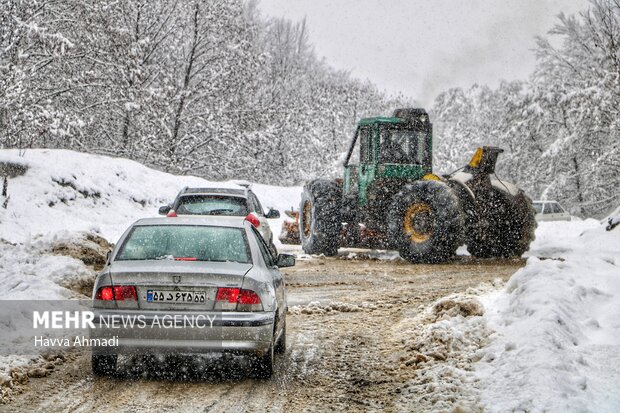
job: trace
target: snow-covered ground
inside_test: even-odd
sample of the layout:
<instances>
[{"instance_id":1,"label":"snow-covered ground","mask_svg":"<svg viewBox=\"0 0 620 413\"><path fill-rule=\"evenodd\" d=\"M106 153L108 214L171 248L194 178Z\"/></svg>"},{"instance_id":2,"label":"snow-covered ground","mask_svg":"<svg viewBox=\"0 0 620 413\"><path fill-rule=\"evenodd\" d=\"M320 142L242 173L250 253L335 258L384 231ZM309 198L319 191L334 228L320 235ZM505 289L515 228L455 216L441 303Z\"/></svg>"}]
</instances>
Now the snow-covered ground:
<instances>
[{"instance_id":1,"label":"snow-covered ground","mask_svg":"<svg viewBox=\"0 0 620 413\"><path fill-rule=\"evenodd\" d=\"M484 296L482 300L487 310L485 316L488 327L494 331L490 343L484 350L484 359L477 364L477 372L481 380L482 401L488 411L571 411L620 412L620 297L620 229L605 231L607 220L601 223L593 220L581 222L555 223L541 223L526 266L513 275L503 290ZM535 256L555 258L541 260Z\"/></svg>"},{"instance_id":2,"label":"snow-covered ground","mask_svg":"<svg viewBox=\"0 0 620 413\"><path fill-rule=\"evenodd\" d=\"M20 157L17 150L0 150L0 162L10 162L26 165L28 169L24 175L9 179L7 208L0 208L0 238L13 242L25 242L40 234L50 234L60 231L95 231L111 242L115 242L130 224L140 218L158 216L158 207L172 201L181 188L188 186L202 187L235 186L233 182L216 182L190 176L178 176L154 170L136 162L121 158L92 155L65 150L28 150ZM301 192L301 187L279 187L255 184L252 188L265 208L274 207L283 211L292 207L298 208ZM274 228L279 235L280 221L276 220ZM7 199L0 196L0 205Z\"/></svg>"}]
</instances>

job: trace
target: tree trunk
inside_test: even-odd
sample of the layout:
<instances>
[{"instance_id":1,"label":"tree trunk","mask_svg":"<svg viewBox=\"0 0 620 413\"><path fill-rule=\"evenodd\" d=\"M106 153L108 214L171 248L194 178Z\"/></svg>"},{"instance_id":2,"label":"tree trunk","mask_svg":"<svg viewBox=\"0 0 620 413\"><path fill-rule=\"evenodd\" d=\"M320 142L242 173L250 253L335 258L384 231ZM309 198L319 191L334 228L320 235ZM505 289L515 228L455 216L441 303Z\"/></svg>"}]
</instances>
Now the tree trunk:
<instances>
[{"instance_id":1,"label":"tree trunk","mask_svg":"<svg viewBox=\"0 0 620 413\"><path fill-rule=\"evenodd\" d=\"M580 170L577 158L577 156L573 156L572 161L573 161L573 165L575 172L575 178L577 194L579 212L582 216L584 213L583 206L584 200L582 190L582 185L580 177Z\"/></svg>"}]
</instances>

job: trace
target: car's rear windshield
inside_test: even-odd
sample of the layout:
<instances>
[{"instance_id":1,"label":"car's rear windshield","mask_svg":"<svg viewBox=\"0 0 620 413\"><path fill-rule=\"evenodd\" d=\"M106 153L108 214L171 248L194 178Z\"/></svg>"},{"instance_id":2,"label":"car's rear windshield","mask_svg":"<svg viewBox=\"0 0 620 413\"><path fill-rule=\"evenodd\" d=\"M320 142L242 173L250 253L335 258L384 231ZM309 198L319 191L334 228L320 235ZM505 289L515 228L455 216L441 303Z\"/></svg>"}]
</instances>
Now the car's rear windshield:
<instances>
[{"instance_id":1,"label":"car's rear windshield","mask_svg":"<svg viewBox=\"0 0 620 413\"><path fill-rule=\"evenodd\" d=\"M153 225L151 226L136 226L127 237L117 255L115 260L164 260L207 261L251 263L251 256L249 252L247 238L244 230L240 228L209 226L173 225Z\"/></svg>"},{"instance_id":2,"label":"car's rear windshield","mask_svg":"<svg viewBox=\"0 0 620 413\"><path fill-rule=\"evenodd\" d=\"M183 215L219 215L244 216L248 214L247 202L245 198L225 195L191 195L181 197L176 207L175 213Z\"/></svg>"}]
</instances>

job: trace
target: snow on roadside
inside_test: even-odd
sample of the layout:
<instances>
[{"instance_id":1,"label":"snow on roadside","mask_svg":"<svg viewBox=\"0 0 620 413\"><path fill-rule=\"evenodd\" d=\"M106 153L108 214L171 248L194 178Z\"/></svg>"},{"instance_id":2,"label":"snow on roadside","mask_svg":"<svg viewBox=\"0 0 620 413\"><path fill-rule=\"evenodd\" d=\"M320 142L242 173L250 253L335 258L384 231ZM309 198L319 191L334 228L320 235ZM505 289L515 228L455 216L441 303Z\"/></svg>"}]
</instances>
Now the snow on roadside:
<instances>
[{"instance_id":1,"label":"snow on roadside","mask_svg":"<svg viewBox=\"0 0 620 413\"><path fill-rule=\"evenodd\" d=\"M82 153L66 150L30 149L22 157L17 150L0 150L0 163L7 162L28 166L24 175L10 178L8 182L8 199L0 199L1 203L7 202L7 208L0 208L0 238L13 242L23 242L38 234L48 234L64 230L98 232L110 242L116 242L122 233L131 223L140 218L157 216L159 206L169 203L184 186L207 187L240 187L233 182L216 182L190 176L178 176L154 170L131 160ZM255 184L252 188L265 208L274 207L283 210L299 206L301 187L279 187ZM281 219L270 223L275 235L280 233Z\"/></svg>"},{"instance_id":2,"label":"snow on roadside","mask_svg":"<svg viewBox=\"0 0 620 413\"><path fill-rule=\"evenodd\" d=\"M404 261L400 256L397 251L389 250L368 250L360 249L348 248L342 252L341 258L348 260L370 260L393 261Z\"/></svg>"},{"instance_id":3,"label":"snow on roadside","mask_svg":"<svg viewBox=\"0 0 620 413\"><path fill-rule=\"evenodd\" d=\"M95 271L80 260L66 255L57 255L52 252L57 246L80 245L89 244L85 234L64 232L35 237L21 244L12 244L0 239L0 292L3 300L56 300L88 298L79 292L92 286L95 275ZM0 354L0 404L9 400L15 386L27 383L29 376L39 376L49 374L55 365L64 360L64 355L59 351L54 354L45 355L36 354L30 355ZM18 347L25 341L29 341L33 338L22 336L20 332L15 330L18 321L5 315L0 322L0 346L4 349ZM21 313L17 312L11 316L16 318Z\"/></svg>"},{"instance_id":4,"label":"snow on roadside","mask_svg":"<svg viewBox=\"0 0 620 413\"><path fill-rule=\"evenodd\" d=\"M536 237L530 246L529 252L524 253L526 257L534 256L541 257L564 257L568 254L575 248L575 244L583 241L577 237L586 230L598 228L602 224L598 221L592 218L578 221L567 221L538 222L538 226L536 230Z\"/></svg>"},{"instance_id":5,"label":"snow on roadside","mask_svg":"<svg viewBox=\"0 0 620 413\"><path fill-rule=\"evenodd\" d=\"M79 260L65 255L55 255L51 251L56 244L71 242L83 242L79 233L60 232L56 234L49 234L45 236L40 236L21 244L13 244L0 240L0 290L3 300L56 300L78 298L86 297L76 292L72 286L86 284L94 279L94 271Z\"/></svg>"},{"instance_id":6,"label":"snow on roadside","mask_svg":"<svg viewBox=\"0 0 620 413\"><path fill-rule=\"evenodd\" d=\"M391 355L395 362L399 363L401 371L412 371L412 376L406 383L405 387L396 404L403 412L416 411L441 412L482 412L474 369L474 362L481 358L480 349L487 344L487 338L490 333L483 318L484 308L476 296L481 292L496 288L498 281L492 285L486 284L476 290L470 289L466 294L456 294L440 299L420 313L411 317L405 317L399 323L392 327L392 335L401 346L402 350Z\"/></svg>"},{"instance_id":7,"label":"snow on roadside","mask_svg":"<svg viewBox=\"0 0 620 413\"><path fill-rule=\"evenodd\" d=\"M372 311L378 308L378 305L368 302L354 303L331 301L328 303L322 303L318 301L313 301L305 305L290 306L288 309L288 313L297 315L302 314L321 314L341 312L357 312Z\"/></svg>"},{"instance_id":8,"label":"snow on roadside","mask_svg":"<svg viewBox=\"0 0 620 413\"><path fill-rule=\"evenodd\" d=\"M481 362L477 364L477 374L480 379L481 399L486 411L496 412L513 411L571 411L620 412L620 394L617 387L620 382L620 230L605 231L604 225L590 219L582 222L560 223L543 223L543 236L538 237L533 249L534 255L558 257L544 260L530 256L526 266L511 277L504 290L485 296L482 300L487 310L485 317L489 328L494 330Z\"/></svg>"},{"instance_id":9,"label":"snow on roadside","mask_svg":"<svg viewBox=\"0 0 620 413\"><path fill-rule=\"evenodd\" d=\"M526 266L515 273L502 289L500 282L461 294L443 298L421 313L404 319L391 329L402 350L392 356L395 362L401 363L401 369L413 368L413 376L397 402L403 411L420 410L426 411L485 412L525 411L530 412L561 411L620 412L620 395L617 391L620 375L620 230L605 231L606 221L586 220L582 221L541 223Z\"/></svg>"}]
</instances>

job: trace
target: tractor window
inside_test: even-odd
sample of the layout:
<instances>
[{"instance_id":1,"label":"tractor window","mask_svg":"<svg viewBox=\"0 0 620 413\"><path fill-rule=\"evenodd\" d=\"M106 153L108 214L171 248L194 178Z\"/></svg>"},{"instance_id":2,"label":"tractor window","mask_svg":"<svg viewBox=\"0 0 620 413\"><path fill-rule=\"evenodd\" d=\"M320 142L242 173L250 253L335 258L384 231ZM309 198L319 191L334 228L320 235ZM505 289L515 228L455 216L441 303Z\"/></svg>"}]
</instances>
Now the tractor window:
<instances>
[{"instance_id":1,"label":"tractor window","mask_svg":"<svg viewBox=\"0 0 620 413\"><path fill-rule=\"evenodd\" d=\"M361 163L367 163L369 160L369 146L371 135L371 127L364 127L359 130L359 134L358 139L360 147L360 159Z\"/></svg>"},{"instance_id":2,"label":"tractor window","mask_svg":"<svg viewBox=\"0 0 620 413\"><path fill-rule=\"evenodd\" d=\"M427 148L427 132L389 126L383 126L380 130L380 136L379 163L408 164L424 164Z\"/></svg>"},{"instance_id":3,"label":"tractor window","mask_svg":"<svg viewBox=\"0 0 620 413\"><path fill-rule=\"evenodd\" d=\"M372 128L368 126L365 126L358 129L354 142L354 147L350 151L349 159L345 162L347 166L351 165L352 166L358 165L361 163L366 163L370 161L369 157L370 153L369 149L372 135Z\"/></svg>"},{"instance_id":4,"label":"tractor window","mask_svg":"<svg viewBox=\"0 0 620 413\"><path fill-rule=\"evenodd\" d=\"M355 140L355 145L352 150L349 160L347 161L347 165L359 165L360 161L360 144L359 133Z\"/></svg>"}]
</instances>

